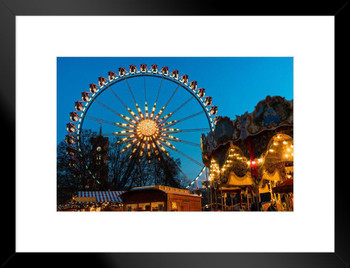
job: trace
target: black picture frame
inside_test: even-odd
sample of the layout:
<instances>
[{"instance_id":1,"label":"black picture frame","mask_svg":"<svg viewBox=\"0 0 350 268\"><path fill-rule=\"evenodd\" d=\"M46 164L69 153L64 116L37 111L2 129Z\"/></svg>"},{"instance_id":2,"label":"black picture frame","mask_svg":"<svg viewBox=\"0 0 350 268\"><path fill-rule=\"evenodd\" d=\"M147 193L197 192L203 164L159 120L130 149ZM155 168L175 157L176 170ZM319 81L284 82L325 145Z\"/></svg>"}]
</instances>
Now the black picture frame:
<instances>
[{"instance_id":1,"label":"black picture frame","mask_svg":"<svg viewBox=\"0 0 350 268\"><path fill-rule=\"evenodd\" d=\"M26 265L32 265L36 267L49 267L54 264L63 267L348 267L350 263L350 239L347 218L349 211L347 192L348 178L335 173L335 253L179 253L16 253L16 235L15 231L16 221L15 185L16 167L16 123L15 119L16 111L16 101L15 48L16 44L15 31L15 20L16 16L44 15L48 16L67 15L105 15L109 16L138 15L209 15L232 16L252 15L256 16L269 15L277 15L288 16L292 15L333 16L335 20L335 28L336 86L348 87L345 82L347 77L348 67L344 68L348 62L348 54L349 41L346 41L348 34L347 28L350 6L347 1L333 1L328 3L312 2L298 4L291 1L268 2L264 1L253 3L249 1L240 4L227 2L209 3L202 2L176 1L168 2L156 0L141 1L137 0L122 1L104 0L0 0L0 83L1 135L5 157L1 162L1 214L2 236L1 243L2 249L0 263L2 267L22 267ZM336 167L341 167L346 170L346 159L336 158ZM192 237L191 241L204 242L202 237ZM336 114L341 115L345 108L339 106ZM345 132L342 137L338 136L339 140L346 140ZM326 193L316 193L321 196L326 196Z\"/></svg>"}]
</instances>

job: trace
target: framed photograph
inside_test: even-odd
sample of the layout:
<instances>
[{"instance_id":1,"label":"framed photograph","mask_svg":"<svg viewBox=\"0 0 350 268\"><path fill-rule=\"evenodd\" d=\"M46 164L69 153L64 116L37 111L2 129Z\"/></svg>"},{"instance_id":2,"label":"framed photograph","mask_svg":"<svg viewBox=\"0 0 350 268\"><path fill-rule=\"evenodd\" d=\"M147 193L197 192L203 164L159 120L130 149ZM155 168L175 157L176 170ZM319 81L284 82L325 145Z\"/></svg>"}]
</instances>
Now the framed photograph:
<instances>
[{"instance_id":1,"label":"framed photograph","mask_svg":"<svg viewBox=\"0 0 350 268\"><path fill-rule=\"evenodd\" d=\"M348 210L344 183L335 173L335 49L342 49L338 36L345 34L340 26L347 23L347 2L338 1L331 6L292 6L287 10L258 5L254 8L244 6L230 13L224 5L214 10L208 7L187 3L88 1L84 3L77 1L4 1L0 3L0 17L3 49L1 59L3 138L7 154L1 168L12 173L3 176L4 190L3 200L6 237L1 258L2 267L15 267L29 263L42 267L54 262L66 266L139 267L209 267L213 266L264 267L347 267L350 262L346 216ZM337 83L343 82L345 69L337 68Z\"/></svg>"}]
</instances>

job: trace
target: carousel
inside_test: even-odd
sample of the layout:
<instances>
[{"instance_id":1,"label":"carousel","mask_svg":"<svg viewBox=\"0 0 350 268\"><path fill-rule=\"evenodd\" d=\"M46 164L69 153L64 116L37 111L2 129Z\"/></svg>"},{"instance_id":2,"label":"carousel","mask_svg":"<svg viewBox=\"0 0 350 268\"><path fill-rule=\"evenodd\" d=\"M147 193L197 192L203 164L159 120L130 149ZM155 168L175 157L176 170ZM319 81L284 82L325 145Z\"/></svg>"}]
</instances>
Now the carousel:
<instances>
[{"instance_id":1,"label":"carousel","mask_svg":"<svg viewBox=\"0 0 350 268\"><path fill-rule=\"evenodd\" d=\"M293 211L293 159L294 155L293 132L293 102L279 96L267 96L265 100L259 102L252 113L247 112L233 120L227 117L216 117L215 124L215 129L206 135L202 134L201 143L203 164L208 168L208 180L202 184L207 190L209 194L208 207L213 211Z\"/></svg>"}]
</instances>

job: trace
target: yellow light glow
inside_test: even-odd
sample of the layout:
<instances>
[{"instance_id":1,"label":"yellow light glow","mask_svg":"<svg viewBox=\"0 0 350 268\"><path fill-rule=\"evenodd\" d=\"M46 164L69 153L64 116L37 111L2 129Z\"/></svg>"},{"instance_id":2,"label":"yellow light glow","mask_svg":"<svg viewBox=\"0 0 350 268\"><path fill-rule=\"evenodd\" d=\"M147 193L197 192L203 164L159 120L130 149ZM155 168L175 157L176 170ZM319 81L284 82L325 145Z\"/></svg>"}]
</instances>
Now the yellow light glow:
<instances>
[{"instance_id":1,"label":"yellow light glow","mask_svg":"<svg viewBox=\"0 0 350 268\"><path fill-rule=\"evenodd\" d=\"M157 131L157 126L155 122L155 121L149 119L145 119L140 122L138 128L143 135L148 137L154 135Z\"/></svg>"}]
</instances>

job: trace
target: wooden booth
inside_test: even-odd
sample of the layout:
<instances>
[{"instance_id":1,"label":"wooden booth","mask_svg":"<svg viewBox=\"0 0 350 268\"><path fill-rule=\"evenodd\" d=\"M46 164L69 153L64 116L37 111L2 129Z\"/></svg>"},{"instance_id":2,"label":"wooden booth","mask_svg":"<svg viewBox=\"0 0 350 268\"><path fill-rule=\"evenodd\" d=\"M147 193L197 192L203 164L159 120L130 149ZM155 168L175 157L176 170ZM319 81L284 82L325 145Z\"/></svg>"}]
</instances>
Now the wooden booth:
<instances>
[{"instance_id":1,"label":"wooden booth","mask_svg":"<svg viewBox=\"0 0 350 268\"><path fill-rule=\"evenodd\" d=\"M149 186L132 188L130 191L125 192L120 196L123 201L123 210L126 211L201 211L201 196L193 194L191 194L189 190L180 189L166 186L154 185L156 186Z\"/></svg>"}]
</instances>

